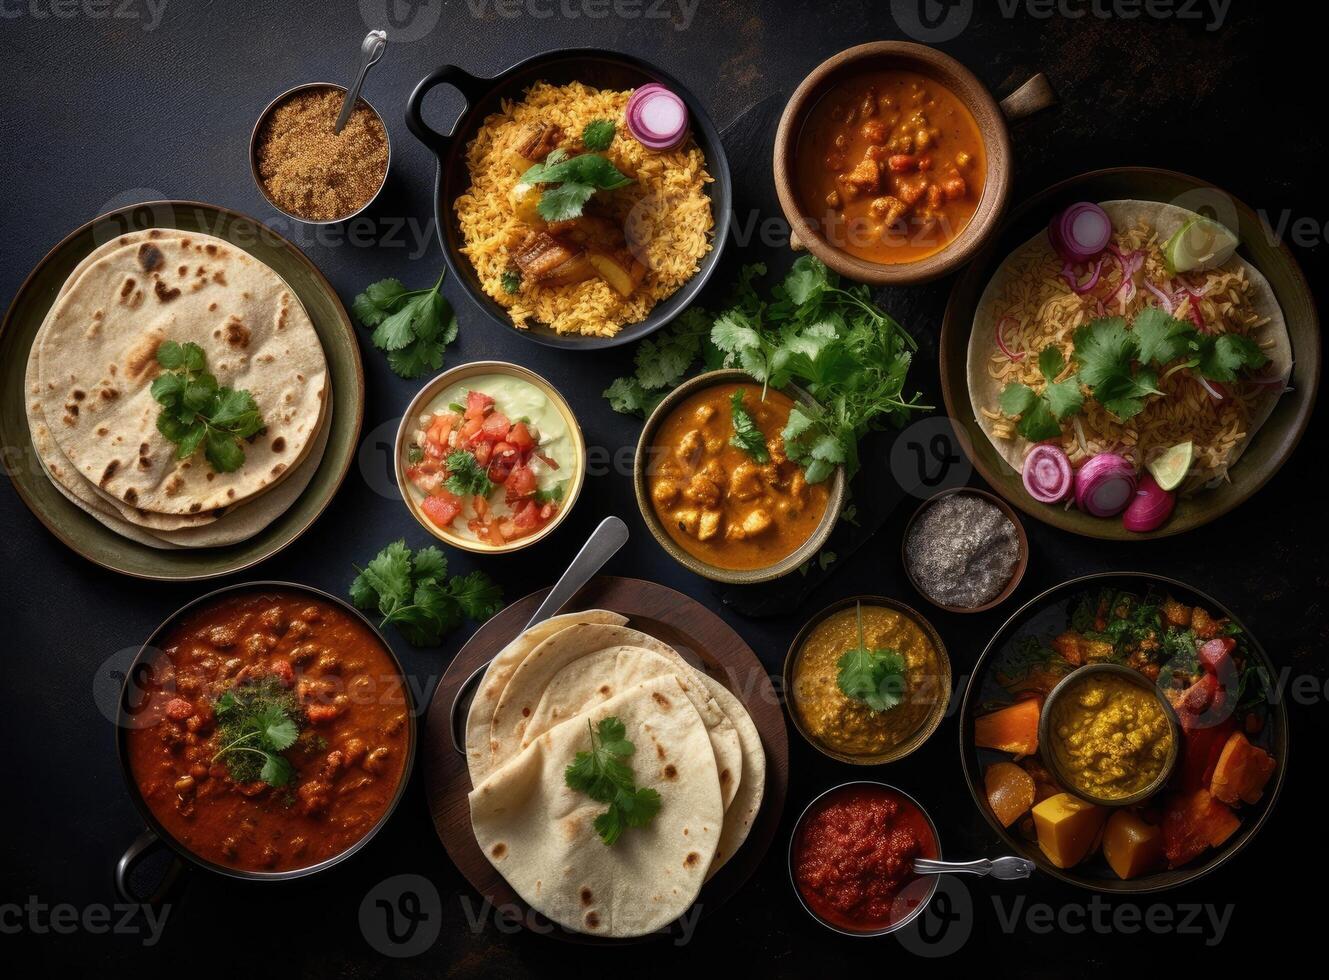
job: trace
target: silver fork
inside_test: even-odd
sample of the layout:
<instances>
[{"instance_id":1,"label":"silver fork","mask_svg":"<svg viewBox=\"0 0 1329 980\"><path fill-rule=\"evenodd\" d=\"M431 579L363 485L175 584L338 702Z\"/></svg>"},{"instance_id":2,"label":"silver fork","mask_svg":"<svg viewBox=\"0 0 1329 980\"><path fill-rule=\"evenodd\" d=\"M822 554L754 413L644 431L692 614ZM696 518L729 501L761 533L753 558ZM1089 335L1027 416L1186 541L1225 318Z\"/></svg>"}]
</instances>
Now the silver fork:
<instances>
[{"instance_id":1,"label":"silver fork","mask_svg":"<svg viewBox=\"0 0 1329 980\"><path fill-rule=\"evenodd\" d=\"M1034 862L1025 858L1013 856L1004 856L993 859L982 859L966 862L952 862L920 858L914 860L913 869L917 874L934 874L955 873L988 876L1003 880L1014 880L1029 878L1035 868Z\"/></svg>"}]
</instances>

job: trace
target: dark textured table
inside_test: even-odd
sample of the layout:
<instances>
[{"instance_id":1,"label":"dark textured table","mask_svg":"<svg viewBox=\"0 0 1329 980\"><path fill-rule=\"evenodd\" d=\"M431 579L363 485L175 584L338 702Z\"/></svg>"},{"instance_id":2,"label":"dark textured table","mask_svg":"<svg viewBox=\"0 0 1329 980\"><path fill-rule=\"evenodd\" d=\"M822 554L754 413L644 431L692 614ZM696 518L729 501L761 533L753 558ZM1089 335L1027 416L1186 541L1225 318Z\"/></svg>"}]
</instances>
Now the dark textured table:
<instances>
[{"instance_id":1,"label":"dark textured table","mask_svg":"<svg viewBox=\"0 0 1329 980\"><path fill-rule=\"evenodd\" d=\"M784 827L762 868L735 900L703 917L689 943L594 951L529 934L484 910L444 854L427 817L418 774L393 821L365 851L327 875L286 887L248 887L196 872L153 943L141 919L119 928L110 870L141 825L121 781L112 728L101 712L113 683L107 662L206 586L141 583L100 570L59 545L0 480L5 648L0 657L0 740L6 759L0 890L0 948L7 963L27 948L47 973L65 968L341 976L700 970L789 975L831 968L889 970L903 955L953 953L925 969L1056 975L1149 968L1171 959L1197 969L1267 962L1271 944L1323 929L1317 907L1284 891L1321 847L1317 752L1325 740L1325 527L1318 473L1324 437L1322 411L1292 462L1251 502L1203 531L1157 543L1093 544L1029 523L1033 560L1015 599L1001 610L969 618L935 614L960 678L1014 604L1070 576L1104 569L1145 569L1179 576L1234 606L1302 693L1290 697L1294 758L1278 811L1249 850L1199 885L1130 902L1107 902L1043 879L1005 887L972 881L951 891L944 921L901 940L842 940L810 922L790 891L784 854L791 820L814 793L852 774L815 754L791 731L791 789ZM122 203L165 197L217 202L268 221L307 251L347 302L364 284L392 274L413 284L431 281L443 263L430 224L434 158L406 132L401 109L415 80L447 60L484 75L550 47L596 45L629 51L667 67L701 96L722 128L766 96L786 94L817 62L852 43L920 34L917 3L721 3L714 0L468 0L396 2L395 39L364 93L385 114L394 144L391 194L363 239L313 235L279 218L252 187L244 150L255 115L274 94L299 81L344 78L365 29L383 25L384 0L311 3L0 0L3 264L0 297L7 304L30 268L71 228ZM1312 25L1266 3L1007 2L926 7L970 22L957 34L942 23L939 45L966 63L1000 96L1038 69L1048 73L1062 105L1015 128L1016 201L1060 178L1100 166L1141 163L1192 172L1236 192L1286 230L1313 284L1324 277L1329 200L1320 188L1327 142L1319 121L1323 53ZM602 514L622 514L634 537L609 570L660 581L717 608L775 672L800 622L830 600L866 590L918 601L899 568L900 533L914 502L907 498L870 542L838 567L796 613L754 621L725 610L706 584L672 563L646 534L623 469L595 473L567 525L524 557L480 563L514 598L547 583ZM423 535L385 485L385 437L418 385L396 378L362 336L368 396L361 464L304 539L256 571L344 592L352 566L398 535L423 544ZM533 365L570 396L591 444L613 453L636 442L637 422L612 413L597 393L630 364L630 350L576 356L546 351L491 322L448 283L463 328L448 363L493 356ZM922 797L939 821L948 855L995 854L994 840L963 786L952 717L919 754L881 774ZM375 951L385 926L362 928L360 909L383 880L406 873L427 877L441 898L424 893L416 956L390 961ZM934 342L949 282L879 296L897 317ZM419 689L428 693L466 635L459 630L438 650L416 650L391 637ZM936 362L922 357L913 372L921 388L936 393ZM440 95L427 108L441 126L456 106Z\"/></svg>"}]
</instances>

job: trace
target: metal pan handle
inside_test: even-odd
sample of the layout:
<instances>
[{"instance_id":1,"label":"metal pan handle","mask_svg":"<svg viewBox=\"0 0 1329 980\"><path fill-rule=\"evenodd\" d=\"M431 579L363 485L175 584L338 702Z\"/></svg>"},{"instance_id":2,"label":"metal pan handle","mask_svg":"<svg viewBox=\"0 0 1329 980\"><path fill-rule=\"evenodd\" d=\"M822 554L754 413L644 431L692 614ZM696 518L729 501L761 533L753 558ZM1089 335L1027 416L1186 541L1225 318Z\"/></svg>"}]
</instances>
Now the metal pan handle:
<instances>
[{"instance_id":1,"label":"metal pan handle","mask_svg":"<svg viewBox=\"0 0 1329 980\"><path fill-rule=\"evenodd\" d=\"M146 897L137 893L128 881L134 869L147 857L165 846L158 835L150 829L143 831L127 849L117 862L114 872L114 883L117 892L124 901L131 904L157 907L164 903L184 868L184 862L177 856L174 860L151 895Z\"/></svg>"},{"instance_id":2,"label":"metal pan handle","mask_svg":"<svg viewBox=\"0 0 1329 980\"><path fill-rule=\"evenodd\" d=\"M629 534L626 524L615 515L605 518L588 539L526 625L526 629L554 615L581 590L604 565L628 540ZM462 709L469 701L468 696L489 665L487 661L478 666L459 687L450 709L450 727L454 750L465 758L465 735Z\"/></svg>"},{"instance_id":3,"label":"metal pan handle","mask_svg":"<svg viewBox=\"0 0 1329 980\"><path fill-rule=\"evenodd\" d=\"M478 79L456 65L443 65L420 81L408 99L406 110L406 121L409 128L418 139L441 157L448 142L456 134L457 124L445 134L438 133L424 121L421 110L423 102L428 93L438 86L445 84L450 85L461 94L467 105L463 115L480 99L493 80Z\"/></svg>"}]
</instances>

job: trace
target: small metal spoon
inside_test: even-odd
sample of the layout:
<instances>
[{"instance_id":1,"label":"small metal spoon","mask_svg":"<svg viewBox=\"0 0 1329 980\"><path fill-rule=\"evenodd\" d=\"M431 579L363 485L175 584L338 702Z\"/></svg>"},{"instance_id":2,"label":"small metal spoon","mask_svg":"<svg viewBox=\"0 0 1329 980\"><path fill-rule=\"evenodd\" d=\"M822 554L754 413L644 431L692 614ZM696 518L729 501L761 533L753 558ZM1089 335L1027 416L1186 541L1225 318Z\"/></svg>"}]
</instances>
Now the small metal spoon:
<instances>
[{"instance_id":1,"label":"small metal spoon","mask_svg":"<svg viewBox=\"0 0 1329 980\"><path fill-rule=\"evenodd\" d=\"M334 133L340 133L347 123L358 100L368 70L381 59L385 51L387 36L383 30L371 30L364 39L361 46L361 62L356 79L348 89L340 112L334 127Z\"/></svg>"},{"instance_id":2,"label":"small metal spoon","mask_svg":"<svg viewBox=\"0 0 1329 980\"><path fill-rule=\"evenodd\" d=\"M528 628L553 616L583 588L605 564L628 540L628 527L617 515L605 518L591 535L524 628ZM465 757L465 735L462 729L463 713L473 688L489 665L489 660L476 667L459 688L451 708L450 716L454 750Z\"/></svg>"},{"instance_id":3,"label":"small metal spoon","mask_svg":"<svg viewBox=\"0 0 1329 980\"><path fill-rule=\"evenodd\" d=\"M1014 856L1003 856L993 859L982 859L966 862L951 862L929 859L916 859L912 867L916 874L931 874L958 873L992 877L1003 880L1014 880L1029 878L1035 868L1034 861Z\"/></svg>"}]
</instances>

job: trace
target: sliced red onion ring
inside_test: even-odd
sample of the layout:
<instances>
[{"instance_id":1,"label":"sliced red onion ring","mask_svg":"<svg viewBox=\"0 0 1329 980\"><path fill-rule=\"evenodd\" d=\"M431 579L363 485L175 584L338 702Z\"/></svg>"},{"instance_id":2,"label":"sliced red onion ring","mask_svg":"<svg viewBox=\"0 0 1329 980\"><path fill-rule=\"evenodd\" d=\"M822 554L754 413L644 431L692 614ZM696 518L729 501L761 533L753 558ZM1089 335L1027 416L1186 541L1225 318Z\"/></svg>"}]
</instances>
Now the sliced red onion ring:
<instances>
[{"instance_id":1,"label":"sliced red onion ring","mask_svg":"<svg viewBox=\"0 0 1329 980\"><path fill-rule=\"evenodd\" d=\"M999 319L995 328L995 342L1004 355L1013 362L1019 362L1026 357L1025 351L1014 355L1005 342L1004 331L1007 323L1018 323L1014 317L1007 315Z\"/></svg>"},{"instance_id":2,"label":"sliced red onion ring","mask_svg":"<svg viewBox=\"0 0 1329 980\"><path fill-rule=\"evenodd\" d=\"M1088 279L1082 283L1078 281L1071 263L1067 261L1063 266L1061 275L1073 292L1082 295L1092 290L1099 282L1104 264L1104 260L1101 256Z\"/></svg>"},{"instance_id":3,"label":"sliced red onion ring","mask_svg":"<svg viewBox=\"0 0 1329 980\"><path fill-rule=\"evenodd\" d=\"M1173 299L1165 292L1146 280L1143 285L1157 298L1164 309L1169 315L1173 314L1175 307Z\"/></svg>"},{"instance_id":4,"label":"sliced red onion ring","mask_svg":"<svg viewBox=\"0 0 1329 980\"><path fill-rule=\"evenodd\" d=\"M1044 443L1033 447L1024 460L1022 480L1026 490L1034 499L1044 503L1053 504L1062 501L1071 491L1075 476L1068 458L1060 448L1050 444Z\"/></svg>"}]
</instances>

